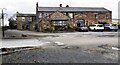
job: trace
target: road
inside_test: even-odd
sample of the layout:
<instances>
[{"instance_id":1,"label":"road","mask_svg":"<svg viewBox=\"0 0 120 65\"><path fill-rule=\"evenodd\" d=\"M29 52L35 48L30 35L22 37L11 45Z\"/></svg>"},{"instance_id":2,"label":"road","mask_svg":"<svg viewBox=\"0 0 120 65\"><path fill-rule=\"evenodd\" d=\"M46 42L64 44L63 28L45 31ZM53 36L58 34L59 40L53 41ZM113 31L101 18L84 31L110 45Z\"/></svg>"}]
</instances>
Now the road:
<instances>
[{"instance_id":1,"label":"road","mask_svg":"<svg viewBox=\"0 0 120 65\"><path fill-rule=\"evenodd\" d=\"M118 61L118 54L117 56L118 51L112 49L112 46L118 46L118 33L116 32L79 32L61 33L43 33L37 32L23 31L13 30L9 30L4 33L8 36L11 35L22 35L20 34L31 35L36 36L37 34L37 37L33 37L32 39L3 39L2 41L4 42L3 47L8 47L12 46L16 47L19 46L23 46L32 44L34 47L34 45L39 46L39 44L43 43L40 48L33 48L32 50L28 50L17 52L2 56L3 60L2 62L5 63L117 63ZM54 37L54 36L41 37L41 35L58 35ZM63 45L60 45L61 44Z\"/></svg>"}]
</instances>

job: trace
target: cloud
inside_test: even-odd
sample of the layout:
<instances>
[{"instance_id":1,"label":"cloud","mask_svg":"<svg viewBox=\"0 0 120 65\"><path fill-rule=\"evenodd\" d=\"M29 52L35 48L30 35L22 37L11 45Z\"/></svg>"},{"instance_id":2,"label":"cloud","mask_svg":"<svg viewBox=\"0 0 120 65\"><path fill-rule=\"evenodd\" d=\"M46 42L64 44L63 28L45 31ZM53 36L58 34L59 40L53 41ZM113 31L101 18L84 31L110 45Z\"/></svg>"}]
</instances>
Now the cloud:
<instances>
[{"instance_id":1,"label":"cloud","mask_svg":"<svg viewBox=\"0 0 120 65\"><path fill-rule=\"evenodd\" d=\"M17 12L17 11L22 12L32 12L33 13L34 12L35 14L36 10L36 2L39 2L39 6L47 6L51 7L49 6L55 7L59 7L59 4L63 4L64 8L67 4L68 5L71 7L104 7L112 11L113 12L112 16L113 14L113 18L118 18L118 4L119 0L1 0L0 3L0 8L6 8L7 10L8 11L4 11L10 16L13 16L11 15Z\"/></svg>"}]
</instances>

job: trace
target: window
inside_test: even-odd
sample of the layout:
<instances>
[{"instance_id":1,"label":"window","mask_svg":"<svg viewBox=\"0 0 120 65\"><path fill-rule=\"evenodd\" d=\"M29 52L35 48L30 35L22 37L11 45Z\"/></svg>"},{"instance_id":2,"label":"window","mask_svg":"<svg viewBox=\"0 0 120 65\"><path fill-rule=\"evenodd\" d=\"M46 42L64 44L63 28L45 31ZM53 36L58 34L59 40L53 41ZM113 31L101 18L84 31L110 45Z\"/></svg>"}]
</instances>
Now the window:
<instances>
[{"instance_id":1,"label":"window","mask_svg":"<svg viewBox=\"0 0 120 65\"><path fill-rule=\"evenodd\" d=\"M105 26L110 26L110 24L105 24Z\"/></svg>"},{"instance_id":2,"label":"window","mask_svg":"<svg viewBox=\"0 0 120 65\"><path fill-rule=\"evenodd\" d=\"M73 18L73 13L69 13L70 18Z\"/></svg>"},{"instance_id":3,"label":"window","mask_svg":"<svg viewBox=\"0 0 120 65\"><path fill-rule=\"evenodd\" d=\"M22 22L25 22L25 17L22 17Z\"/></svg>"},{"instance_id":4,"label":"window","mask_svg":"<svg viewBox=\"0 0 120 65\"><path fill-rule=\"evenodd\" d=\"M52 21L53 23L53 25L58 26L66 25L66 22L68 21Z\"/></svg>"},{"instance_id":5,"label":"window","mask_svg":"<svg viewBox=\"0 0 120 65\"><path fill-rule=\"evenodd\" d=\"M39 13L39 18L42 18L42 13Z\"/></svg>"},{"instance_id":6,"label":"window","mask_svg":"<svg viewBox=\"0 0 120 65\"><path fill-rule=\"evenodd\" d=\"M98 25L98 27L103 27L103 25Z\"/></svg>"},{"instance_id":7,"label":"window","mask_svg":"<svg viewBox=\"0 0 120 65\"><path fill-rule=\"evenodd\" d=\"M94 14L94 18L97 19L98 19L98 13L92 13Z\"/></svg>"},{"instance_id":8,"label":"window","mask_svg":"<svg viewBox=\"0 0 120 65\"><path fill-rule=\"evenodd\" d=\"M97 25L90 25L91 27L94 26L93 27Z\"/></svg>"},{"instance_id":9,"label":"window","mask_svg":"<svg viewBox=\"0 0 120 65\"><path fill-rule=\"evenodd\" d=\"M32 21L32 17L28 17L28 21L31 22Z\"/></svg>"},{"instance_id":10,"label":"window","mask_svg":"<svg viewBox=\"0 0 120 65\"><path fill-rule=\"evenodd\" d=\"M53 21L53 23L56 23L56 21Z\"/></svg>"},{"instance_id":11,"label":"window","mask_svg":"<svg viewBox=\"0 0 120 65\"><path fill-rule=\"evenodd\" d=\"M62 22L63 21L59 21L60 25Z\"/></svg>"},{"instance_id":12,"label":"window","mask_svg":"<svg viewBox=\"0 0 120 65\"><path fill-rule=\"evenodd\" d=\"M106 19L109 19L109 15L106 15Z\"/></svg>"},{"instance_id":13,"label":"window","mask_svg":"<svg viewBox=\"0 0 120 65\"><path fill-rule=\"evenodd\" d=\"M44 18L45 17L49 15L49 13L43 13Z\"/></svg>"},{"instance_id":14,"label":"window","mask_svg":"<svg viewBox=\"0 0 120 65\"><path fill-rule=\"evenodd\" d=\"M117 26L117 24L112 24L112 26Z\"/></svg>"},{"instance_id":15,"label":"window","mask_svg":"<svg viewBox=\"0 0 120 65\"><path fill-rule=\"evenodd\" d=\"M96 13L95 15L95 19L98 19L98 15Z\"/></svg>"}]
</instances>

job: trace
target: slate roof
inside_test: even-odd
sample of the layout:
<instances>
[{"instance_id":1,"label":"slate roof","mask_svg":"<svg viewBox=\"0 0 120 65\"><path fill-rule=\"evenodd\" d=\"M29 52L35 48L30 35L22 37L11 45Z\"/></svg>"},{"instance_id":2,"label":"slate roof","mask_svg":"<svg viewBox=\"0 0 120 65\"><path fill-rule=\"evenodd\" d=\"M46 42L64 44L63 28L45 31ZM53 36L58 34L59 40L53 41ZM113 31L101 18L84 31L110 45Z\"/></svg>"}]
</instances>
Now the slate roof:
<instances>
[{"instance_id":1,"label":"slate roof","mask_svg":"<svg viewBox=\"0 0 120 65\"><path fill-rule=\"evenodd\" d=\"M111 11L103 7L38 7L38 11L43 11L47 12L51 11L50 12L55 11L59 10L57 11L68 12L77 12L90 11L100 12L101 11L106 12Z\"/></svg>"},{"instance_id":2,"label":"slate roof","mask_svg":"<svg viewBox=\"0 0 120 65\"><path fill-rule=\"evenodd\" d=\"M17 16L20 17L35 17L37 15L35 14L28 14L22 13L18 13Z\"/></svg>"}]
</instances>

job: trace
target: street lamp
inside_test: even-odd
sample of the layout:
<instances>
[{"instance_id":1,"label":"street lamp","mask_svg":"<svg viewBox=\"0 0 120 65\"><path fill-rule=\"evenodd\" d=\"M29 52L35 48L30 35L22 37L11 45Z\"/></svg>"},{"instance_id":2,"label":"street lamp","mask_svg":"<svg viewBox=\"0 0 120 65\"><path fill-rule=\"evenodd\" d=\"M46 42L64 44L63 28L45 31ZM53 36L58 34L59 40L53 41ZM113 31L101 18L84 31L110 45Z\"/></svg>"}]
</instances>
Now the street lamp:
<instances>
[{"instance_id":1,"label":"street lamp","mask_svg":"<svg viewBox=\"0 0 120 65\"><path fill-rule=\"evenodd\" d=\"M2 33L3 39L5 35L4 32L4 11L3 10L6 10L6 8L2 8L2 14L1 13L2 25Z\"/></svg>"}]
</instances>

